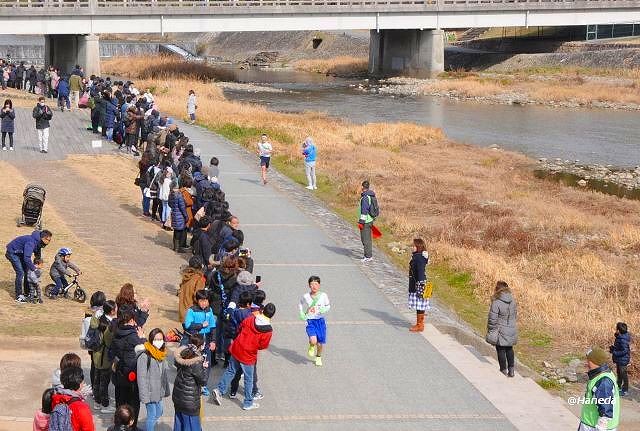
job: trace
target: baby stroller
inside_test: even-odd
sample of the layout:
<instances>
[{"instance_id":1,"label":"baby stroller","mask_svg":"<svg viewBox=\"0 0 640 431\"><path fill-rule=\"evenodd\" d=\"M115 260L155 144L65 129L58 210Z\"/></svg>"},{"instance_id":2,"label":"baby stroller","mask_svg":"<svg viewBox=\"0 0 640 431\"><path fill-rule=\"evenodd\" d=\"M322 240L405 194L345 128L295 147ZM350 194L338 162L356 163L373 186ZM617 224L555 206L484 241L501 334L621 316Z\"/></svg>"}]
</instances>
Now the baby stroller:
<instances>
[{"instance_id":1,"label":"baby stroller","mask_svg":"<svg viewBox=\"0 0 640 431\"><path fill-rule=\"evenodd\" d=\"M42 227L42 211L45 199L46 191L41 185L33 183L27 185L24 190L23 195L22 213L20 221L18 222L18 226L26 225L29 226L35 226L39 231Z\"/></svg>"}]
</instances>

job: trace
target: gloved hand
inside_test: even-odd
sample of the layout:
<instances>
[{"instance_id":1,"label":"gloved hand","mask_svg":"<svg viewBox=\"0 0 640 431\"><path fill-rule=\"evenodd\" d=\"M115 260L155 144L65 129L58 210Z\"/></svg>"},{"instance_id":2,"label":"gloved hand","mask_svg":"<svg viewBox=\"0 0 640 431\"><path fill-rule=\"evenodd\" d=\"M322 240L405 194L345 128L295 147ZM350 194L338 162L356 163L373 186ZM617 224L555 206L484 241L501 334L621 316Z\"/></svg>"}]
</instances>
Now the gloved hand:
<instances>
[{"instance_id":1,"label":"gloved hand","mask_svg":"<svg viewBox=\"0 0 640 431\"><path fill-rule=\"evenodd\" d=\"M299 316L300 320L304 321L308 319L306 319L306 314L302 312L300 312Z\"/></svg>"},{"instance_id":2,"label":"gloved hand","mask_svg":"<svg viewBox=\"0 0 640 431\"><path fill-rule=\"evenodd\" d=\"M596 430L601 431L605 431L609 428L608 427L609 418L607 417L601 416L603 417L600 417L596 425Z\"/></svg>"},{"instance_id":3,"label":"gloved hand","mask_svg":"<svg viewBox=\"0 0 640 431\"><path fill-rule=\"evenodd\" d=\"M363 223L358 223L358 226L359 230L362 230L364 226Z\"/></svg>"}]
</instances>

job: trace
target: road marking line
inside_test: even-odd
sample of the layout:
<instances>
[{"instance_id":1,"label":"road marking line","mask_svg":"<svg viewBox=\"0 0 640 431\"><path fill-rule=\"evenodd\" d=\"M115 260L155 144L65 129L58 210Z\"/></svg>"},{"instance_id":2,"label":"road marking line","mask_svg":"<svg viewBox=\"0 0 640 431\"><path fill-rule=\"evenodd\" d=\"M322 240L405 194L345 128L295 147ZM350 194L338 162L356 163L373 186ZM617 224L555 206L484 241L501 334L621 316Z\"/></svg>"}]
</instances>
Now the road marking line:
<instances>
[{"instance_id":1,"label":"road marking line","mask_svg":"<svg viewBox=\"0 0 640 431\"><path fill-rule=\"evenodd\" d=\"M235 198L256 197L265 198L276 199L281 198L283 197L276 194L272 194L262 193L260 194L226 194L225 197L228 198Z\"/></svg>"},{"instance_id":2,"label":"road marking line","mask_svg":"<svg viewBox=\"0 0 640 431\"><path fill-rule=\"evenodd\" d=\"M357 267L360 265L352 264L333 264L311 263L255 263L254 266L257 267L317 267L345 267L349 268L353 267Z\"/></svg>"},{"instance_id":3,"label":"road marking line","mask_svg":"<svg viewBox=\"0 0 640 431\"><path fill-rule=\"evenodd\" d=\"M203 418L205 422L222 422L239 421L246 422L269 421L341 421L368 420L378 421L383 420L387 421L406 420L478 420L505 420L505 416L499 415L475 414L439 414L418 413L414 414L330 414L308 415L278 415L242 416L207 416ZM166 420L171 418L162 418Z\"/></svg>"},{"instance_id":4,"label":"road marking line","mask_svg":"<svg viewBox=\"0 0 640 431\"><path fill-rule=\"evenodd\" d=\"M285 223L242 223L241 227L307 227L311 226L310 224L306 224L292 223L289 224Z\"/></svg>"},{"instance_id":5,"label":"road marking line","mask_svg":"<svg viewBox=\"0 0 640 431\"><path fill-rule=\"evenodd\" d=\"M338 321L331 320L327 320L327 324L332 326L339 325L384 325L388 323L381 320L359 321L337 320ZM289 321L281 321L277 320L273 325L278 326L284 325L289 326L306 325L306 321L297 320Z\"/></svg>"}]
</instances>

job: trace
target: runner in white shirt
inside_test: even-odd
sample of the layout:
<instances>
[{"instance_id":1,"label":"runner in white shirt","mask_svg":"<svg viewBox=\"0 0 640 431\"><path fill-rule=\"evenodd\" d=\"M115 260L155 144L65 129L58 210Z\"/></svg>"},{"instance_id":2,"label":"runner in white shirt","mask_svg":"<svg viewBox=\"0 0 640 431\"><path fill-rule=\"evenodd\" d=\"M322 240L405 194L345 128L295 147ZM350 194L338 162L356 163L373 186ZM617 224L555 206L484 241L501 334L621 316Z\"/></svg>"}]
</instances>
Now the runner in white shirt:
<instances>
[{"instance_id":1,"label":"runner in white shirt","mask_svg":"<svg viewBox=\"0 0 640 431\"><path fill-rule=\"evenodd\" d=\"M267 183L267 179L266 177L267 171L270 165L270 161L273 149L272 145L268 140L267 134L262 134L260 140L257 145L257 151L260 158L261 173L263 184L266 185Z\"/></svg>"}]
</instances>

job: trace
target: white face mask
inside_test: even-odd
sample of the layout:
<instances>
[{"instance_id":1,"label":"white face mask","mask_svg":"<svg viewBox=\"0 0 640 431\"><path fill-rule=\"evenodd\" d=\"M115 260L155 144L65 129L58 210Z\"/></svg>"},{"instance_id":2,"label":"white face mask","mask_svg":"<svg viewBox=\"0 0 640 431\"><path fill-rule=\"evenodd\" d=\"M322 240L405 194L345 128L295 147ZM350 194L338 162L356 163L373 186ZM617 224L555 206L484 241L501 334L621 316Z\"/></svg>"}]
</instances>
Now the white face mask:
<instances>
[{"instance_id":1,"label":"white face mask","mask_svg":"<svg viewBox=\"0 0 640 431\"><path fill-rule=\"evenodd\" d=\"M153 343L154 347L158 348L156 349L161 349L163 347L164 343L164 341L162 340L154 340Z\"/></svg>"}]
</instances>

